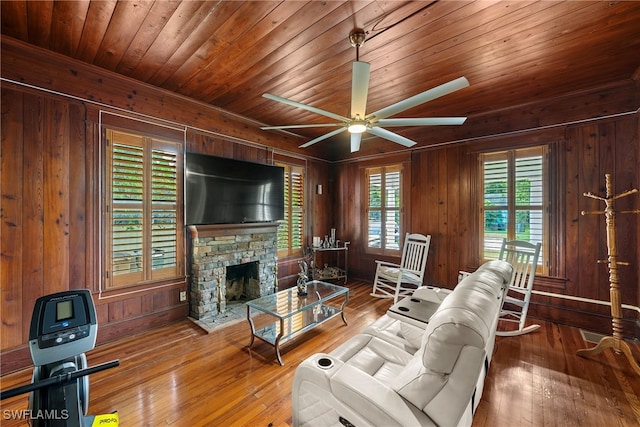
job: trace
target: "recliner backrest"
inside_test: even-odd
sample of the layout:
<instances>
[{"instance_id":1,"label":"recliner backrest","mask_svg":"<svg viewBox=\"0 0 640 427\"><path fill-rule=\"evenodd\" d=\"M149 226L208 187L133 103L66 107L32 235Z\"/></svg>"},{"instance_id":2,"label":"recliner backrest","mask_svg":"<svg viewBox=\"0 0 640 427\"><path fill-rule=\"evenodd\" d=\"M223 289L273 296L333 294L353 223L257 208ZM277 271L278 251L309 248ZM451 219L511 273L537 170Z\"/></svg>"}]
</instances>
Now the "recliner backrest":
<instances>
[{"instance_id":1,"label":"recliner backrest","mask_svg":"<svg viewBox=\"0 0 640 427\"><path fill-rule=\"evenodd\" d=\"M495 266L488 266L469 276L466 283L461 282L451 294L447 296L438 309L430 319L423 336L421 346L393 384L394 389L404 398L423 411L439 425L456 425L466 409L475 389L479 372L483 372L482 366L487 358L487 351L492 351L497 318L501 309L502 300L499 296L511 277L510 265L499 260Z\"/></svg>"}]
</instances>

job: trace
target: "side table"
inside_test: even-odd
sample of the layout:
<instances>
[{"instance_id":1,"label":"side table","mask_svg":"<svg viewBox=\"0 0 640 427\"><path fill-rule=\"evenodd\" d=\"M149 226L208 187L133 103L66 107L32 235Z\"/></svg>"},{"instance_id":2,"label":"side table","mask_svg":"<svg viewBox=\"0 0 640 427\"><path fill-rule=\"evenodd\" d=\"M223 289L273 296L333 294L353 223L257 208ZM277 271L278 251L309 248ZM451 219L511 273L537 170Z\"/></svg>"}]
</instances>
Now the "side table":
<instances>
[{"instance_id":1,"label":"side table","mask_svg":"<svg viewBox=\"0 0 640 427\"><path fill-rule=\"evenodd\" d=\"M322 247L312 247L310 248L313 254L313 267L311 270L313 280L344 279L344 283L347 284L348 264L348 246L351 242L344 242L344 246L326 248ZM336 262L335 266L329 266L327 263L324 268L319 268L317 262L317 253L321 253L336 254ZM344 263L342 266L340 260L342 254Z\"/></svg>"}]
</instances>

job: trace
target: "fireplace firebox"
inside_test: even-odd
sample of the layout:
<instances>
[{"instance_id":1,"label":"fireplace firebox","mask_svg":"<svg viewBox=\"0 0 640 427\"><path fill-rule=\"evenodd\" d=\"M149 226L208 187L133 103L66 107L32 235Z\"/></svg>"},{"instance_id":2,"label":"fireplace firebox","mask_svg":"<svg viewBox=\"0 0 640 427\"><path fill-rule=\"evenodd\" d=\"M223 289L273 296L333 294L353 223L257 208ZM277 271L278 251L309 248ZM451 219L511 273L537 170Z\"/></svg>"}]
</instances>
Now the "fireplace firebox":
<instances>
[{"instance_id":1,"label":"fireplace firebox","mask_svg":"<svg viewBox=\"0 0 640 427\"><path fill-rule=\"evenodd\" d=\"M252 262L234 265L226 267L225 284L225 298L226 302L251 300L260 297L259 278L259 262Z\"/></svg>"}]
</instances>

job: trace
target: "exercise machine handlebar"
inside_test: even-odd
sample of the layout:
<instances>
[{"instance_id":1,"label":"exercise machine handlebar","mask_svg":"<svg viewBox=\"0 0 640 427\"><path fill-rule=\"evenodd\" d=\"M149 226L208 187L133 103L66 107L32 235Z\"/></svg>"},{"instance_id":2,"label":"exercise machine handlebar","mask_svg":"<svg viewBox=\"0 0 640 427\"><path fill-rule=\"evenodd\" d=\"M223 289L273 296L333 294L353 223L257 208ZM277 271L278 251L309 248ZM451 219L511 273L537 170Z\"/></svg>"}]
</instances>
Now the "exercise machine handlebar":
<instances>
[{"instance_id":1,"label":"exercise machine handlebar","mask_svg":"<svg viewBox=\"0 0 640 427\"><path fill-rule=\"evenodd\" d=\"M36 381L32 383L0 392L0 400L2 400L19 395L55 385L63 384L94 373L119 366L119 360L112 360L114 361L107 362L75 371Z\"/></svg>"}]
</instances>

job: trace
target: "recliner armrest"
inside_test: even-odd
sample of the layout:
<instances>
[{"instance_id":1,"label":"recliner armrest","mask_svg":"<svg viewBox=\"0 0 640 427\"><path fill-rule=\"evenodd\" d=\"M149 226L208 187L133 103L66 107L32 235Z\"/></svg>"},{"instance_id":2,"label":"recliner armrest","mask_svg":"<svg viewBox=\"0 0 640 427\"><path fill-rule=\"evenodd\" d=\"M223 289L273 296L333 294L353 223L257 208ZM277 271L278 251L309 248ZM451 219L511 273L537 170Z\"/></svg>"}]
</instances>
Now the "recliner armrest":
<instances>
[{"instance_id":1,"label":"recliner armrest","mask_svg":"<svg viewBox=\"0 0 640 427\"><path fill-rule=\"evenodd\" d=\"M352 408L356 413L365 418L374 425L383 425L387 426L396 425L404 426L413 425L430 426L435 424L427 415L404 399L392 388L355 367L345 364L338 369L334 375L330 377L331 390L334 396Z\"/></svg>"},{"instance_id":2,"label":"recliner armrest","mask_svg":"<svg viewBox=\"0 0 640 427\"><path fill-rule=\"evenodd\" d=\"M433 286L423 286L416 289L411 297L418 299L435 303L441 303L447 295L451 294L453 291L448 289L432 287Z\"/></svg>"},{"instance_id":3,"label":"recliner armrest","mask_svg":"<svg viewBox=\"0 0 640 427\"><path fill-rule=\"evenodd\" d=\"M336 357L322 353L317 353L303 361L296 369L293 382L292 393L292 413L294 426L306 425L312 427L323 427L329 425L335 425L339 422L339 418L343 417L353 424L359 426L366 426L368 422L348 406L334 397L331 388L330 379L344 363ZM330 361L332 366L321 366L320 360Z\"/></svg>"}]
</instances>

